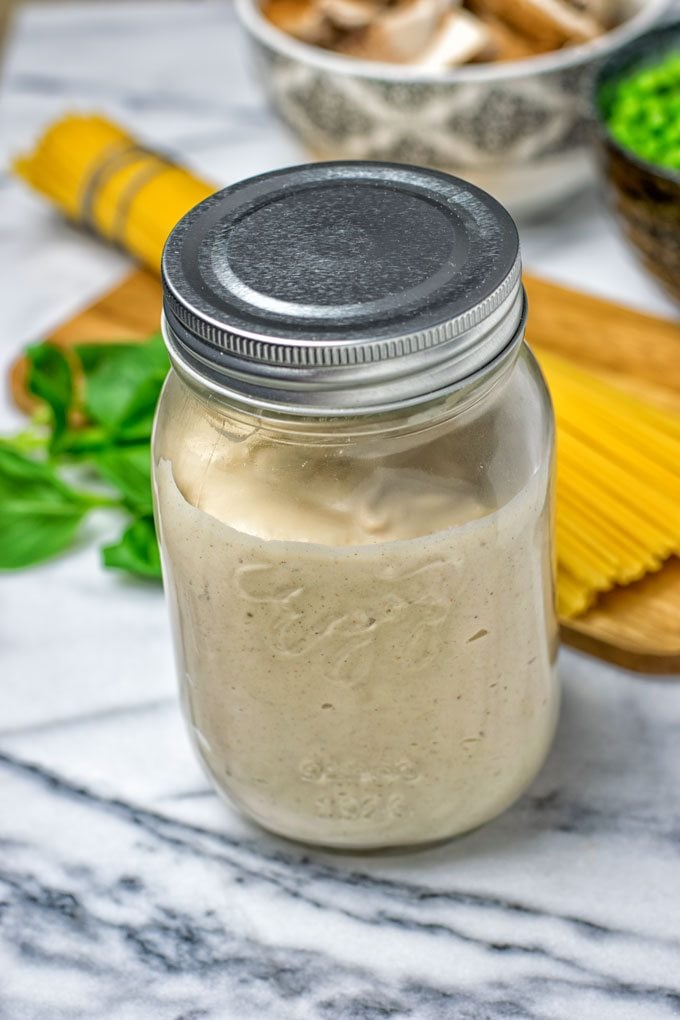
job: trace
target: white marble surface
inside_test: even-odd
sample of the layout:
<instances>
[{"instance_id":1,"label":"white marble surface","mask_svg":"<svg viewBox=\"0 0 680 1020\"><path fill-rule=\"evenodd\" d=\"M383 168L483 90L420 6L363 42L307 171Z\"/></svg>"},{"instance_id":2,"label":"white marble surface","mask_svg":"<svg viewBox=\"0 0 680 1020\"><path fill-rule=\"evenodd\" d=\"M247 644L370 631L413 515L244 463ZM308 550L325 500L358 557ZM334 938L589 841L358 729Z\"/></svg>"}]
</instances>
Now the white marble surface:
<instances>
[{"instance_id":1,"label":"white marble surface","mask_svg":"<svg viewBox=\"0 0 680 1020\"><path fill-rule=\"evenodd\" d=\"M657 1020L680 1015L680 687L670 681L644 680L563 652L564 709L551 759L529 793L493 825L448 846L413 856L353 858L309 852L262 834L216 802L193 759L179 718L165 611L160 590L116 579L99 568L95 546L85 540L74 555L0 582L0 1020L264 1020ZM247 66L228 2L124 3L24 8L9 49L0 102L1 160L28 143L44 122L68 107L102 108L159 145L169 146L224 183L302 156L268 111ZM72 230L6 174L0 178L0 371L15 352L115 280L126 267L125 260ZM663 314L673 309L635 266L592 193L576 201L555 220L522 229L526 262L542 273ZM0 429L13 429L19 418L4 399ZM101 520L91 530L105 532L116 526Z\"/></svg>"}]
</instances>

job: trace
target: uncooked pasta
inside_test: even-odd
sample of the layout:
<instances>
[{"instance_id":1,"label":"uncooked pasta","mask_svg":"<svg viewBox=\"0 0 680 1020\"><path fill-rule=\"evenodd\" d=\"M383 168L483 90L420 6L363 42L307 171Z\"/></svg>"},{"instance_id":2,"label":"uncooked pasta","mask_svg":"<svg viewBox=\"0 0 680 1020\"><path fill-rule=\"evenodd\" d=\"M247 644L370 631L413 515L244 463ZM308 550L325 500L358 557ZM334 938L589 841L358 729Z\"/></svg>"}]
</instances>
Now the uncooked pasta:
<instances>
[{"instance_id":1,"label":"uncooked pasta","mask_svg":"<svg viewBox=\"0 0 680 1020\"><path fill-rule=\"evenodd\" d=\"M32 154L15 162L15 171L37 190L55 202L69 217L129 251L155 272L159 272L162 250L170 229L187 211L215 190L215 186L203 181L167 157L149 150L121 128L103 117L73 114L57 122L46 131Z\"/></svg>"},{"instance_id":2,"label":"uncooked pasta","mask_svg":"<svg viewBox=\"0 0 680 1020\"><path fill-rule=\"evenodd\" d=\"M680 417L633 396L539 347L536 352L547 380L555 408L557 427L557 502L558 602L560 614L567 618L582 614L595 600L598 594L634 581L659 568L670 555L680 552Z\"/></svg>"}]
</instances>

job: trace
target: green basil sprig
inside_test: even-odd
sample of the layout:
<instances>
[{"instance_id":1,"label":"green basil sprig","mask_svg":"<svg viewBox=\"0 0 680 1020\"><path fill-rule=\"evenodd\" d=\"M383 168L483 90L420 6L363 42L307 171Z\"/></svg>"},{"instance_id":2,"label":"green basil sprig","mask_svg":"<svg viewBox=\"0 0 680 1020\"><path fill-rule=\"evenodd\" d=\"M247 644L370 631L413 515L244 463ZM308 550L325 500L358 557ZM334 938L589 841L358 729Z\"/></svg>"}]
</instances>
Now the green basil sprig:
<instances>
[{"instance_id":1,"label":"green basil sprig","mask_svg":"<svg viewBox=\"0 0 680 1020\"><path fill-rule=\"evenodd\" d=\"M160 556L152 517L139 517L124 532L118 542L102 549L105 566L152 578L160 577Z\"/></svg>"},{"instance_id":2,"label":"green basil sprig","mask_svg":"<svg viewBox=\"0 0 680 1020\"><path fill-rule=\"evenodd\" d=\"M141 343L78 345L71 359L49 342L28 348L28 389L46 405L49 421L48 430L39 424L45 413L38 413L32 428L18 436L0 440L0 569L17 569L36 564L66 550L75 540L82 521L92 509L114 509L125 514L128 520L119 541L101 550L105 566L149 578L160 578L160 560L153 522L150 467L150 439L154 412L169 365L160 333ZM84 481L76 486L65 479L64 470ZM85 488L85 479L96 487Z\"/></svg>"},{"instance_id":3,"label":"green basil sprig","mask_svg":"<svg viewBox=\"0 0 680 1020\"><path fill-rule=\"evenodd\" d=\"M26 352L28 363L28 389L47 404L51 412L53 424L50 445L52 449L56 449L62 436L66 430L69 411L74 401L73 379L70 365L62 351L52 344L42 343L28 348Z\"/></svg>"}]
</instances>

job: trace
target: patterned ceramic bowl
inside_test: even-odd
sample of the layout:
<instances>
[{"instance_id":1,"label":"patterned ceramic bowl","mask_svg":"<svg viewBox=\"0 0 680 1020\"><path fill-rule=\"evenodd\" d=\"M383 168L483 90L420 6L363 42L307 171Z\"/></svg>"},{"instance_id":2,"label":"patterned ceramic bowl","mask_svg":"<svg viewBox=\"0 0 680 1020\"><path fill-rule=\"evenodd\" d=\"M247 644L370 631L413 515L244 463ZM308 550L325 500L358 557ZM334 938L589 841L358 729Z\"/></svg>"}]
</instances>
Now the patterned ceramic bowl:
<instances>
[{"instance_id":1,"label":"patterned ceramic bowl","mask_svg":"<svg viewBox=\"0 0 680 1020\"><path fill-rule=\"evenodd\" d=\"M620 27L587 44L517 62L470 65L444 72L419 73L417 68L357 60L302 43L275 28L261 13L258 0L237 0L237 10L256 51L257 63L276 110L301 139L314 159L374 159L434 166L471 180L495 195L518 216L544 209L578 190L590 176L590 165L587 127L588 86L595 62L650 26L668 5L669 0L622 0L629 16Z\"/></svg>"},{"instance_id":2,"label":"patterned ceramic bowl","mask_svg":"<svg viewBox=\"0 0 680 1020\"><path fill-rule=\"evenodd\" d=\"M666 54L680 51L680 22L674 22L647 33L627 45L607 60L600 70L594 86L594 106L600 129L600 153L610 199L625 233L636 249L647 269L658 278L672 296L680 301L680 172L648 163L617 143L608 132L606 122L605 87L649 65L661 61Z\"/></svg>"}]
</instances>

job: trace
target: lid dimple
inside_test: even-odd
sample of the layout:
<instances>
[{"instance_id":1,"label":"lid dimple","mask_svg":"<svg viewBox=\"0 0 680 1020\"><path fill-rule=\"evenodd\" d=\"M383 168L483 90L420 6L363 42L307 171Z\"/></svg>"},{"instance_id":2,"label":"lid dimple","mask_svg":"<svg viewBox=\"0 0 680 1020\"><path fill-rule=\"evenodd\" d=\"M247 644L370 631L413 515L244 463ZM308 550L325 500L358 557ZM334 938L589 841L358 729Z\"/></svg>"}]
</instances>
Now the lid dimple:
<instances>
[{"instance_id":1,"label":"lid dimple","mask_svg":"<svg viewBox=\"0 0 680 1020\"><path fill-rule=\"evenodd\" d=\"M519 245L516 228L506 209L480 189L436 170L373 162L336 162L295 167L239 182L201 203L179 222L168 239L162 263L166 336L174 362L213 387L273 406L322 408L330 414L351 407L364 412L381 406L380 392L387 401L424 399L446 374L459 379L492 360L518 328L522 315Z\"/></svg>"}]
</instances>

